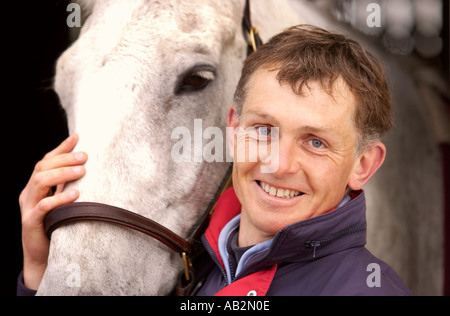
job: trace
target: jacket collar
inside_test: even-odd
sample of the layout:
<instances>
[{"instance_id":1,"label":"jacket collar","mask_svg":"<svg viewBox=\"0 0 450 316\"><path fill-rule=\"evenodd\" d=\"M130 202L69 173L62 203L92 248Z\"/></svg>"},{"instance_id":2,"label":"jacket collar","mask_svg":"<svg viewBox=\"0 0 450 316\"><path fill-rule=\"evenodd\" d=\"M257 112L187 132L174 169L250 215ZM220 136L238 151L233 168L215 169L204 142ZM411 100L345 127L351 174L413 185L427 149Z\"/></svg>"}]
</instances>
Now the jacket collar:
<instances>
[{"instance_id":1,"label":"jacket collar","mask_svg":"<svg viewBox=\"0 0 450 316\"><path fill-rule=\"evenodd\" d=\"M363 247L366 243L366 209L365 196L363 191L351 193L352 200L343 206L324 215L304 221L296 223L285 228L278 233L267 257L272 258L278 262L298 262L315 260L354 247Z\"/></svg>"},{"instance_id":2,"label":"jacket collar","mask_svg":"<svg viewBox=\"0 0 450 316\"><path fill-rule=\"evenodd\" d=\"M346 249L366 245L366 217L365 196L363 191L351 193L352 200L343 206L324 215L290 225L278 232L269 250L254 257L247 264L246 275L269 268L276 264L294 262L312 261ZM220 254L218 244L220 233L225 226L241 212L241 205L232 187L219 198L216 209L205 235L206 241L214 252L219 264L224 267Z\"/></svg>"},{"instance_id":3,"label":"jacket collar","mask_svg":"<svg viewBox=\"0 0 450 316\"><path fill-rule=\"evenodd\" d=\"M215 211L212 217L209 225L204 235L208 244L215 254L221 266L224 267L224 265L220 254L219 247L218 243L220 234L223 229L230 221L241 213L241 209L242 207L235 193L234 188L230 188L222 194L219 198L217 202Z\"/></svg>"}]
</instances>

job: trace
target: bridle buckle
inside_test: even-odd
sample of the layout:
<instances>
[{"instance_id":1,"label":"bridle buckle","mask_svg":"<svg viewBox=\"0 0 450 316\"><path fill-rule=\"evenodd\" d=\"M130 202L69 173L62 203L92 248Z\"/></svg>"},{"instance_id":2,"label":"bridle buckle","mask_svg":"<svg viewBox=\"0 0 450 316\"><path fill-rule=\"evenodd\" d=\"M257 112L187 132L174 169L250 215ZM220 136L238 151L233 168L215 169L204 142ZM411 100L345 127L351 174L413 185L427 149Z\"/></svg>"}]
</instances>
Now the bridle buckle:
<instances>
[{"instance_id":1,"label":"bridle buckle","mask_svg":"<svg viewBox=\"0 0 450 316\"><path fill-rule=\"evenodd\" d=\"M185 276L186 281L191 281L191 278L190 271L192 267L192 262L190 256L185 252L183 252L182 255L182 260L183 258Z\"/></svg>"}]
</instances>

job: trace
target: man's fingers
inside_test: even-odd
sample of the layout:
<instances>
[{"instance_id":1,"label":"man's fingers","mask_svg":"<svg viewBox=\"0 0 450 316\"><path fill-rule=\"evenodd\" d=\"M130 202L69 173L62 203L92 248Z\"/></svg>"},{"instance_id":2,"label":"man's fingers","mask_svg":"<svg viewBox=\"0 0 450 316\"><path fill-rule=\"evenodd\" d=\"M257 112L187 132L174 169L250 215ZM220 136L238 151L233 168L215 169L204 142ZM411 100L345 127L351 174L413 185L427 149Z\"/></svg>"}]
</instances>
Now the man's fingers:
<instances>
[{"instance_id":1,"label":"man's fingers","mask_svg":"<svg viewBox=\"0 0 450 316\"><path fill-rule=\"evenodd\" d=\"M52 195L50 193L51 188L68 182L77 180L81 178L85 175L86 171L83 166L77 166L75 167L68 167L50 170L48 171L37 173L32 177L24 190L21 194L19 201L22 209L34 208L41 200ZM61 188L57 190L57 194L62 191Z\"/></svg>"},{"instance_id":2,"label":"man's fingers","mask_svg":"<svg viewBox=\"0 0 450 316\"><path fill-rule=\"evenodd\" d=\"M78 142L79 138L78 134L73 134L70 136L65 140L55 149L47 154L45 157L46 158L54 157L55 156L66 153L70 153L74 149Z\"/></svg>"},{"instance_id":3,"label":"man's fingers","mask_svg":"<svg viewBox=\"0 0 450 316\"><path fill-rule=\"evenodd\" d=\"M35 172L41 172L53 169L64 167L74 166L79 165L86 163L87 159L87 154L82 152L72 153L60 154L56 156L48 156L36 164L35 168Z\"/></svg>"},{"instance_id":4,"label":"man's fingers","mask_svg":"<svg viewBox=\"0 0 450 316\"><path fill-rule=\"evenodd\" d=\"M66 184L62 184L58 185L54 194L55 195L62 193L64 189L65 185Z\"/></svg>"},{"instance_id":5,"label":"man's fingers","mask_svg":"<svg viewBox=\"0 0 450 316\"><path fill-rule=\"evenodd\" d=\"M33 177L35 187L38 192L46 191L53 187L69 182L74 181L79 179L85 175L86 171L85 167L81 166L75 166L73 167L65 167L41 172Z\"/></svg>"},{"instance_id":6,"label":"man's fingers","mask_svg":"<svg viewBox=\"0 0 450 316\"><path fill-rule=\"evenodd\" d=\"M70 191L61 193L57 195L50 197L44 199L39 202L37 206L37 210L39 213L39 217L42 219L51 211L61 206L66 205L75 201L79 196L79 191L75 190Z\"/></svg>"}]
</instances>

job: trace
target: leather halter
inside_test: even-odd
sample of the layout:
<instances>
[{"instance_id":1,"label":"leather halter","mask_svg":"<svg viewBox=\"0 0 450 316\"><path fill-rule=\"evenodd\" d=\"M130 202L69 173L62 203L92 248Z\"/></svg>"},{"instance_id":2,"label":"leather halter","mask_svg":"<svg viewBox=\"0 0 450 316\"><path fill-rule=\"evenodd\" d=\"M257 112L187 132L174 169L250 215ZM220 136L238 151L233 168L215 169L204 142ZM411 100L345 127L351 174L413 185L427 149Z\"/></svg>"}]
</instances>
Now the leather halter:
<instances>
[{"instance_id":1,"label":"leather halter","mask_svg":"<svg viewBox=\"0 0 450 316\"><path fill-rule=\"evenodd\" d=\"M92 221L105 222L122 226L141 232L159 241L174 251L180 254L183 259L184 267L184 277L190 287L193 273L191 258L198 252L197 250L201 245L201 238L208 225L215 208L218 199L223 192L232 186L232 167L230 167L224 181L210 204L199 225L188 239L184 239L165 227L152 220L126 210L108 205L88 202L74 203L60 207L50 212L46 217L44 222L45 230L49 239L54 231L62 226L72 223L86 221ZM244 15L242 24L245 35L248 39L248 55L256 51L262 42L257 29L251 24L250 0L246 0Z\"/></svg>"},{"instance_id":2,"label":"leather halter","mask_svg":"<svg viewBox=\"0 0 450 316\"><path fill-rule=\"evenodd\" d=\"M184 239L165 227L152 220L135 213L116 207L104 204L88 202L82 202L69 204L58 208L50 212L46 217L44 221L45 230L49 239L54 231L63 226L72 223L87 221L94 221L110 223L135 230L145 234L159 241L174 251L180 254L183 259L184 267L184 272L186 281L191 281L192 267L191 257L197 252L197 248L201 245L201 237L208 225L215 208L218 199L223 192L232 186L232 167L230 167L224 180L205 214L201 220L200 224L190 236L189 238Z\"/></svg>"}]
</instances>

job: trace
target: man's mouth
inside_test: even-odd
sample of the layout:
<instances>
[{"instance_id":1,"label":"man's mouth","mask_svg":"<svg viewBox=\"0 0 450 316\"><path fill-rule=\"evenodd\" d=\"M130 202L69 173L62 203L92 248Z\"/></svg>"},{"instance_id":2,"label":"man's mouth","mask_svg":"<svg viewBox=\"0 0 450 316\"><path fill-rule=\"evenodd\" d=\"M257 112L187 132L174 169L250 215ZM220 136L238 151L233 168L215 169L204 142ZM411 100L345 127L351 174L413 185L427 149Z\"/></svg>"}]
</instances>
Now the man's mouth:
<instances>
[{"instance_id":1,"label":"man's mouth","mask_svg":"<svg viewBox=\"0 0 450 316\"><path fill-rule=\"evenodd\" d=\"M299 196L304 194L304 193L297 191L289 189L287 189L277 188L261 181L257 181L258 185L268 194L279 198L287 199L291 199Z\"/></svg>"}]
</instances>

